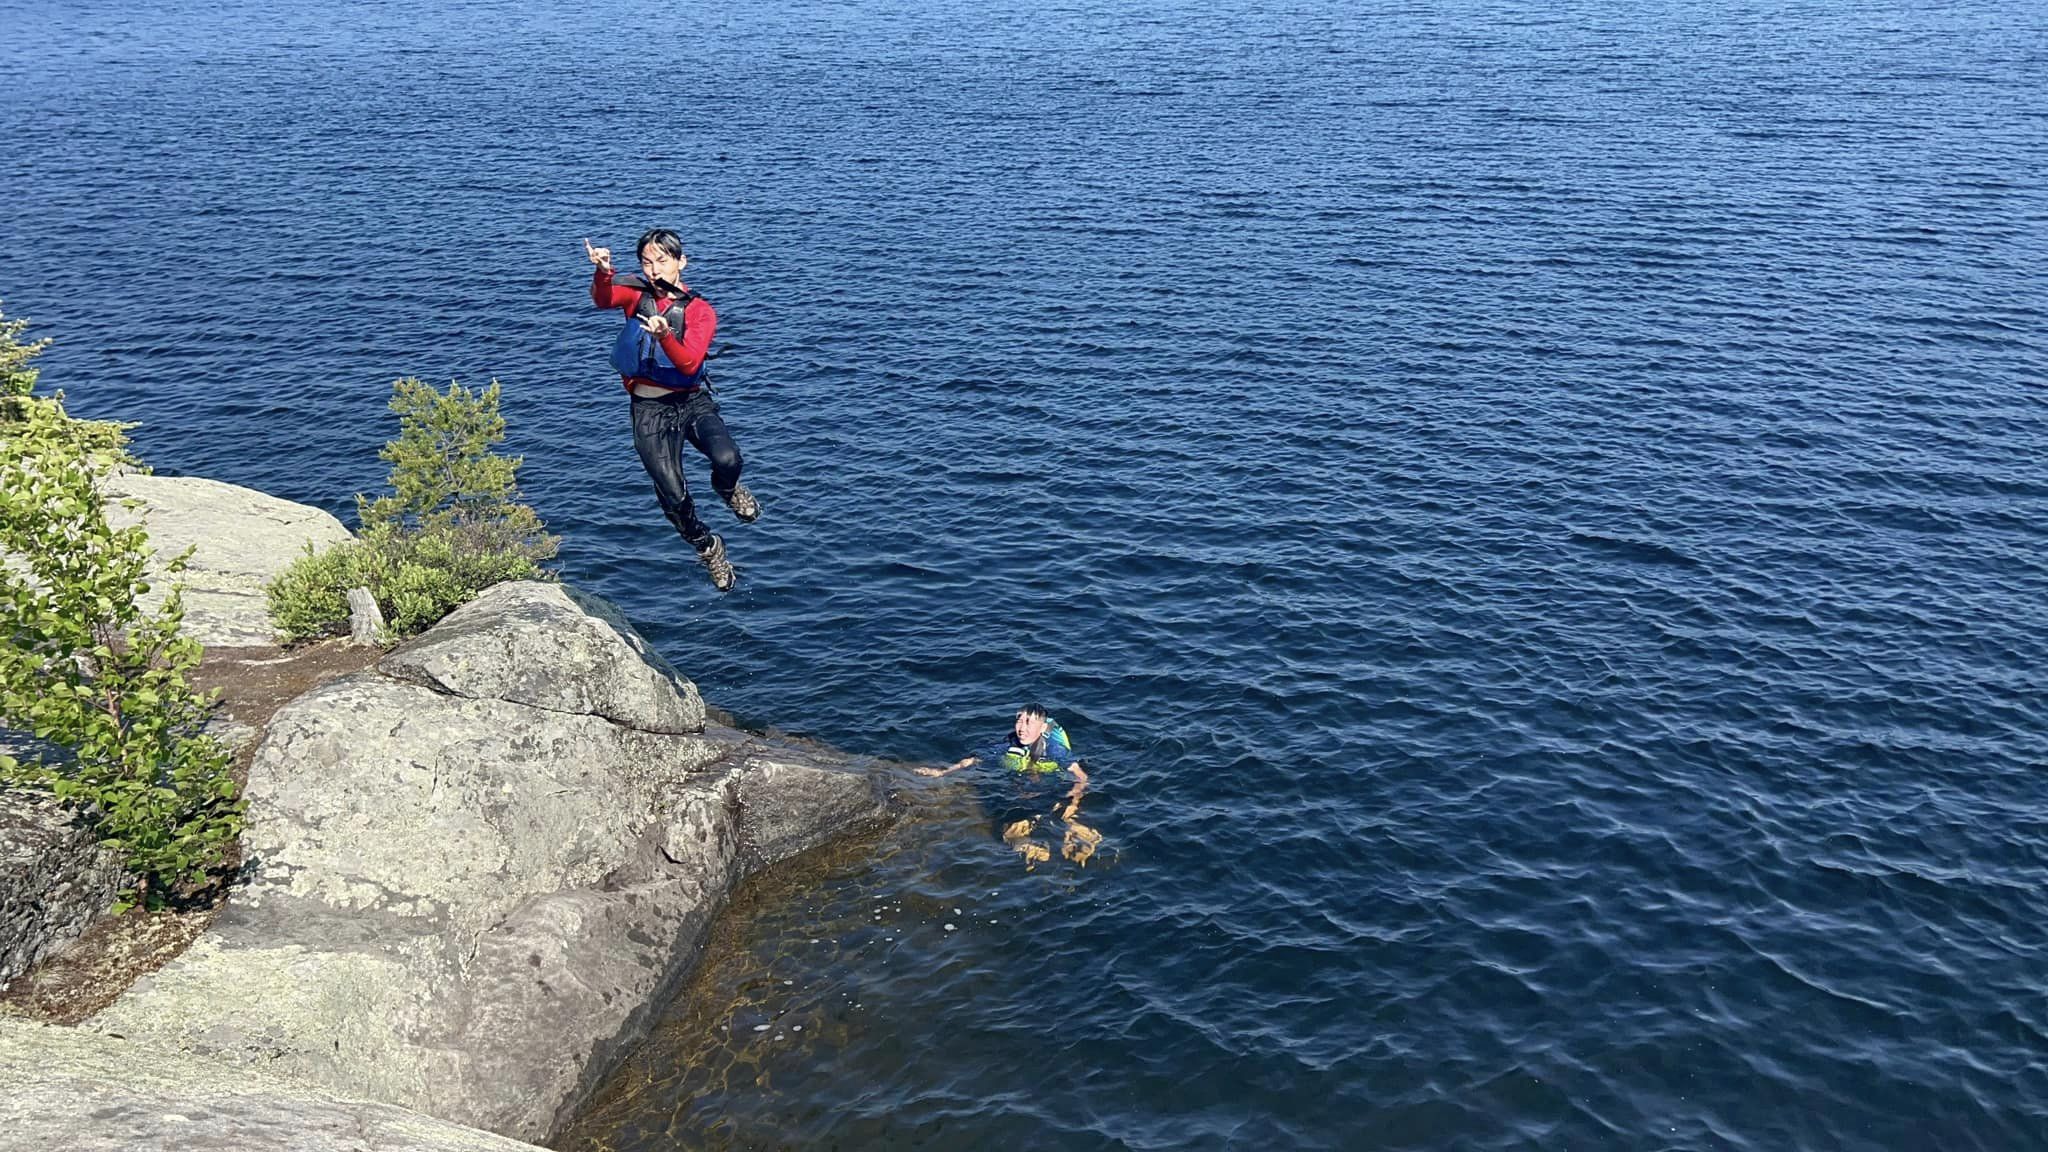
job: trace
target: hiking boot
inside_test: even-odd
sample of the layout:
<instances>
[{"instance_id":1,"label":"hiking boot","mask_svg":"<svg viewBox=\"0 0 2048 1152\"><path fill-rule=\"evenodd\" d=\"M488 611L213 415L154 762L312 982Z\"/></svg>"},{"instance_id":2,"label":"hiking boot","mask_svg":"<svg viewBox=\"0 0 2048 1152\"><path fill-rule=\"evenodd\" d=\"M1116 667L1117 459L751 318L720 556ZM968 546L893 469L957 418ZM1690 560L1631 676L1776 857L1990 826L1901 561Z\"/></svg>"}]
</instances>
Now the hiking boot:
<instances>
[{"instance_id":1,"label":"hiking boot","mask_svg":"<svg viewBox=\"0 0 2048 1152\"><path fill-rule=\"evenodd\" d=\"M707 569L714 587L722 593L730 590L736 584L736 573L726 556L722 538L714 534L709 539L708 543L697 547L698 556Z\"/></svg>"},{"instance_id":2,"label":"hiking boot","mask_svg":"<svg viewBox=\"0 0 2048 1152\"><path fill-rule=\"evenodd\" d=\"M730 495L722 497L738 519L745 523L753 523L759 519L761 511L760 503L743 483L737 483Z\"/></svg>"}]
</instances>

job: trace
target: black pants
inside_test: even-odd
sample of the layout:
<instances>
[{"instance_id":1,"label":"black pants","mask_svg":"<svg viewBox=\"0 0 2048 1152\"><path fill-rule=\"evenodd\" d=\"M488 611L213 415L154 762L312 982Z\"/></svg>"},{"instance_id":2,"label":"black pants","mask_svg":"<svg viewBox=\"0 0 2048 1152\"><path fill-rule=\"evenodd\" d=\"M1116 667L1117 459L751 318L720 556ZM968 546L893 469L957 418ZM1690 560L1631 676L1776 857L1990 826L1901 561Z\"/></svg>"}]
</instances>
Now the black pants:
<instances>
[{"instance_id":1,"label":"black pants","mask_svg":"<svg viewBox=\"0 0 2048 1152\"><path fill-rule=\"evenodd\" d=\"M729 497L740 479L743 460L720 415L717 404L708 389L688 393L673 393L657 399L632 396L631 406L634 446L653 484L664 515L693 546L706 545L713 533L698 518L683 468L683 447L686 441L710 460L712 487L723 498Z\"/></svg>"}]
</instances>

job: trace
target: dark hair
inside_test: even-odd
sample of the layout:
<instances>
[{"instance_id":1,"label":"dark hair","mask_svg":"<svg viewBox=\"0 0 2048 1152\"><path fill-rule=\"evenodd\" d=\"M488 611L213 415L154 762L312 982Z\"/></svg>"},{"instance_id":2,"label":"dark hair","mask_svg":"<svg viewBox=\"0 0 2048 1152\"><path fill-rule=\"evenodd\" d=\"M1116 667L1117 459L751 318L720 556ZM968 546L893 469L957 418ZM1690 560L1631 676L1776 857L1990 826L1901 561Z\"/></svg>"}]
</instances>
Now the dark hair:
<instances>
[{"instance_id":1,"label":"dark hair","mask_svg":"<svg viewBox=\"0 0 2048 1152\"><path fill-rule=\"evenodd\" d=\"M1024 705L1020 710L1020 714L1043 720L1048 718L1048 713L1045 707L1039 704L1034 703Z\"/></svg>"},{"instance_id":2,"label":"dark hair","mask_svg":"<svg viewBox=\"0 0 2048 1152\"><path fill-rule=\"evenodd\" d=\"M648 246L656 246L671 257L681 257L683 251L679 235L674 230L663 227L657 227L649 230L641 236L634 249L635 259L639 258Z\"/></svg>"}]
</instances>

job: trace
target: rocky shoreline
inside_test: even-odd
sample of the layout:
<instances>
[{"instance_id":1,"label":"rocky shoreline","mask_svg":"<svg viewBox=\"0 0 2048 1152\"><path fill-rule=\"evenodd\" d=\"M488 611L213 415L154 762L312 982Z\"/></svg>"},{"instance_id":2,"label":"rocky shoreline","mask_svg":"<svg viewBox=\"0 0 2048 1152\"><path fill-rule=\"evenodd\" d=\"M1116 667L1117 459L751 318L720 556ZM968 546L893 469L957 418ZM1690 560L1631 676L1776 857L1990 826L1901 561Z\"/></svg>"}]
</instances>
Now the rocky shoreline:
<instances>
[{"instance_id":1,"label":"rocky shoreline","mask_svg":"<svg viewBox=\"0 0 2048 1152\"><path fill-rule=\"evenodd\" d=\"M480 1148L547 1139L647 1029L690 971L711 921L732 886L761 868L887 818L881 773L864 763L712 724L696 688L649 647L611 605L558 584L501 584L366 669L328 680L278 708L259 734L249 770L245 873L210 928L183 953L74 1030L0 1020L0 1069L16 1090L0 1101L0 1147ZM262 567L289 562L302 538L332 538L332 516L212 482L124 478L162 554L196 544L188 602L207 604L201 639L240 644L268 629L247 614L261 603ZM354 1143L320 1143L307 1133L332 1130Z\"/></svg>"}]
</instances>

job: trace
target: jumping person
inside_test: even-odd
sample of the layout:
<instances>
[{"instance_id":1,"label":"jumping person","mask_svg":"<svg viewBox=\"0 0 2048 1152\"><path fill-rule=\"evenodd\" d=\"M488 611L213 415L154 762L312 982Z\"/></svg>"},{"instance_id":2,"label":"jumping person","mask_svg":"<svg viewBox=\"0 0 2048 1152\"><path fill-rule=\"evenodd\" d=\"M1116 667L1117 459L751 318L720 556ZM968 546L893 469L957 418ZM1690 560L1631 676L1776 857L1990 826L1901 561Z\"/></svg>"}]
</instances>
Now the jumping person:
<instances>
[{"instance_id":1,"label":"jumping person","mask_svg":"<svg viewBox=\"0 0 2048 1152\"><path fill-rule=\"evenodd\" d=\"M710 461L712 487L740 521L751 524L761 515L758 501L740 481L743 460L719 413L703 364L716 330L716 315L710 303L682 283L678 276L687 263L677 232L658 227L643 234L636 249L642 273L614 275L610 250L583 242L594 269L590 294L597 308L622 310L626 318L610 358L629 394L634 446L653 484L664 515L696 552L719 592L729 591L737 581L722 539L699 520L683 468L683 446L687 441Z\"/></svg>"},{"instance_id":2,"label":"jumping person","mask_svg":"<svg viewBox=\"0 0 2048 1152\"><path fill-rule=\"evenodd\" d=\"M1043 806L1047 797L1057 795L1049 814L1067 824L1061 849L1067 859L1084 864L1101 840L1100 833L1079 822L1076 816L1089 779L1060 724L1049 717L1044 707L1029 703L1015 715L1011 741L999 756L1010 782L997 823L1004 841L1032 864L1050 859L1049 850L1031 838L1039 820L1048 814ZM983 756L969 755L943 769L923 767L914 769L919 775L939 778L979 763ZM1061 795L1058 784L1070 778L1073 784Z\"/></svg>"}]
</instances>

